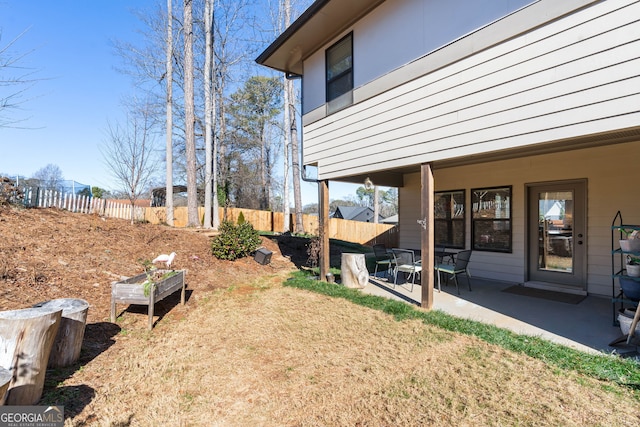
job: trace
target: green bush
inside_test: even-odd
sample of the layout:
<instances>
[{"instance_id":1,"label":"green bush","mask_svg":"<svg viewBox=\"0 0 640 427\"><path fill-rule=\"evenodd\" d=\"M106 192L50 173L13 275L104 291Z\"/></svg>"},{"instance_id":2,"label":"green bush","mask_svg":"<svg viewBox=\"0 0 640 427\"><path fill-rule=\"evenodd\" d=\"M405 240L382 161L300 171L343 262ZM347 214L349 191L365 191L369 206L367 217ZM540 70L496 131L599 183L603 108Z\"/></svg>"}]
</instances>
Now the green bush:
<instances>
[{"instance_id":1,"label":"green bush","mask_svg":"<svg viewBox=\"0 0 640 427\"><path fill-rule=\"evenodd\" d=\"M212 254L219 259L228 260L235 260L247 256L256 250L260 246L261 242L260 236L250 223L246 222L236 225L229 221L223 221L219 229L220 234L212 241Z\"/></svg>"}]
</instances>

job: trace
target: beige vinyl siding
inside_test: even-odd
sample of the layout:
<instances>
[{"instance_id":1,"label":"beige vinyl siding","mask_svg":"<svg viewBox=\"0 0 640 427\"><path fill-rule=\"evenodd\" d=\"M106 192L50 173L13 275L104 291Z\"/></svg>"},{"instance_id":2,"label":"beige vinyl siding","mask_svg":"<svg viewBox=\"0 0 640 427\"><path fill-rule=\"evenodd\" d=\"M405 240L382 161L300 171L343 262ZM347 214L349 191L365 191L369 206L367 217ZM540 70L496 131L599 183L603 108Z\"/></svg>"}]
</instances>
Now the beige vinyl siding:
<instances>
[{"instance_id":1,"label":"beige vinyl siding","mask_svg":"<svg viewBox=\"0 0 640 427\"><path fill-rule=\"evenodd\" d=\"M415 174L408 174L404 176L404 187L398 188L399 222L400 226L398 227L399 243L401 248L414 249L421 249L421 230L420 226L416 221L420 219L421 201L421 177L419 172Z\"/></svg>"},{"instance_id":2,"label":"beige vinyl siding","mask_svg":"<svg viewBox=\"0 0 640 427\"><path fill-rule=\"evenodd\" d=\"M587 179L587 229L585 243L587 247L587 287L588 293L611 296L611 223L616 213L620 209L626 224L640 224L640 196L635 187L640 180L640 141L634 142L580 150L436 170L434 174L436 191L465 189L467 194L466 247L471 248L471 220L468 206L471 188L512 185L513 253L509 254L478 251L474 251L469 268L473 276L521 283L526 280L527 261L526 256L526 184L564 180ZM420 174L405 175L405 187L399 189L400 216L399 221L400 247L419 248L420 227L417 222L420 206Z\"/></svg>"},{"instance_id":3,"label":"beige vinyl siding","mask_svg":"<svg viewBox=\"0 0 640 427\"><path fill-rule=\"evenodd\" d=\"M319 179L329 179L462 156L508 149L617 129L637 126L640 122L640 28L640 2L609 0L595 5L379 95L304 127L304 164L319 164Z\"/></svg>"}]
</instances>

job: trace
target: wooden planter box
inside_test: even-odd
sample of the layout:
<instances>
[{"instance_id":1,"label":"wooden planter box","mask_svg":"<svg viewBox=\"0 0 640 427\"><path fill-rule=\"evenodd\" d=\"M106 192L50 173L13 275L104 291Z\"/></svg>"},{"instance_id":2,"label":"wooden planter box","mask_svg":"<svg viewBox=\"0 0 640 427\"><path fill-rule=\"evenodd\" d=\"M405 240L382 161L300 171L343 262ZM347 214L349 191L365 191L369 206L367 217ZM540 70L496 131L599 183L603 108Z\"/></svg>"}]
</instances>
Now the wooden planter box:
<instances>
[{"instance_id":1,"label":"wooden planter box","mask_svg":"<svg viewBox=\"0 0 640 427\"><path fill-rule=\"evenodd\" d=\"M181 305L185 304L185 270L175 270L173 276L157 281L151 285L148 295L145 295L143 284L147 279L147 275L143 273L125 280L112 282L111 305L111 322L115 322L116 318L116 304L129 304L148 305L148 329L153 329L153 321L154 307L155 303L167 297L179 289L181 289ZM162 274L172 272L172 270L156 270L155 272Z\"/></svg>"}]
</instances>

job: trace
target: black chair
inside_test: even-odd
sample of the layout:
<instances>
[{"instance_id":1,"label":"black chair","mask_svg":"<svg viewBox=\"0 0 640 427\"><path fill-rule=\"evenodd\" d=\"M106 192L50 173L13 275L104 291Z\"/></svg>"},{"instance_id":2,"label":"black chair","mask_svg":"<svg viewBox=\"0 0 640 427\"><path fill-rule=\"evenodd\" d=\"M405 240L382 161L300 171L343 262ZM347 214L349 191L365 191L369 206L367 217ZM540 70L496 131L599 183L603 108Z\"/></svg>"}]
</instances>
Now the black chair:
<instances>
[{"instance_id":1,"label":"black chair","mask_svg":"<svg viewBox=\"0 0 640 427\"><path fill-rule=\"evenodd\" d=\"M456 285L457 293L460 294L459 286L457 277L460 273L466 275L469 289L471 292L471 276L468 270L468 265L472 251L470 250L460 251L456 256L454 264L439 264L434 267L438 275L438 290L441 291L441 273L447 274L447 282L451 276L453 277Z\"/></svg>"},{"instance_id":2,"label":"black chair","mask_svg":"<svg viewBox=\"0 0 640 427\"><path fill-rule=\"evenodd\" d=\"M385 267L386 275L388 279L389 276L389 272L392 268L393 261L392 260L392 255L389 254L384 244L374 244L373 247L376 263L374 274L376 277L379 266Z\"/></svg>"},{"instance_id":3,"label":"black chair","mask_svg":"<svg viewBox=\"0 0 640 427\"><path fill-rule=\"evenodd\" d=\"M434 248L434 262L436 265L441 264L444 262L444 258L446 255L446 246L442 245L435 245Z\"/></svg>"}]
</instances>

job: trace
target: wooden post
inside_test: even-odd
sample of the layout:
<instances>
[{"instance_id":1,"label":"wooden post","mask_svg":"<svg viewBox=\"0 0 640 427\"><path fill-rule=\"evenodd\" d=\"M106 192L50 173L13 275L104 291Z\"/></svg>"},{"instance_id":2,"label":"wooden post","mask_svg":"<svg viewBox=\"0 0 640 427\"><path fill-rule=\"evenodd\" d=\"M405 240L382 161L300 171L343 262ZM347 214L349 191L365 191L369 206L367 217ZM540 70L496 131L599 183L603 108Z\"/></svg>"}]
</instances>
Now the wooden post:
<instances>
[{"instance_id":1,"label":"wooden post","mask_svg":"<svg viewBox=\"0 0 640 427\"><path fill-rule=\"evenodd\" d=\"M319 199L319 227L320 249L320 257L319 261L320 275L320 280L325 280L330 270L330 255L329 232L329 188L327 180L318 181Z\"/></svg>"},{"instance_id":2,"label":"wooden post","mask_svg":"<svg viewBox=\"0 0 640 427\"><path fill-rule=\"evenodd\" d=\"M421 226L421 256L422 262L421 285L422 290L421 301L421 306L429 310L433 308L434 272L434 202L434 181L432 169L430 164L426 163L421 165L421 213L419 222Z\"/></svg>"},{"instance_id":3,"label":"wooden post","mask_svg":"<svg viewBox=\"0 0 640 427\"><path fill-rule=\"evenodd\" d=\"M42 395L46 370L49 357L61 320L62 310L54 311L44 308L30 308L24 309L0 312L0 366L10 371L12 376L5 399L5 405L34 405L39 401Z\"/></svg>"},{"instance_id":4,"label":"wooden post","mask_svg":"<svg viewBox=\"0 0 640 427\"><path fill-rule=\"evenodd\" d=\"M341 253L341 275L342 283L345 287L361 289L367 286L369 274L367 268L366 269L365 255L360 253Z\"/></svg>"},{"instance_id":5,"label":"wooden post","mask_svg":"<svg viewBox=\"0 0 640 427\"><path fill-rule=\"evenodd\" d=\"M78 360L80 355L85 329L88 309L89 305L87 301L80 299L72 299L58 299L47 301L36 305L33 307L40 307L56 311L62 309L62 315L59 329L56 335L48 361L48 368L65 367L70 366Z\"/></svg>"}]
</instances>

